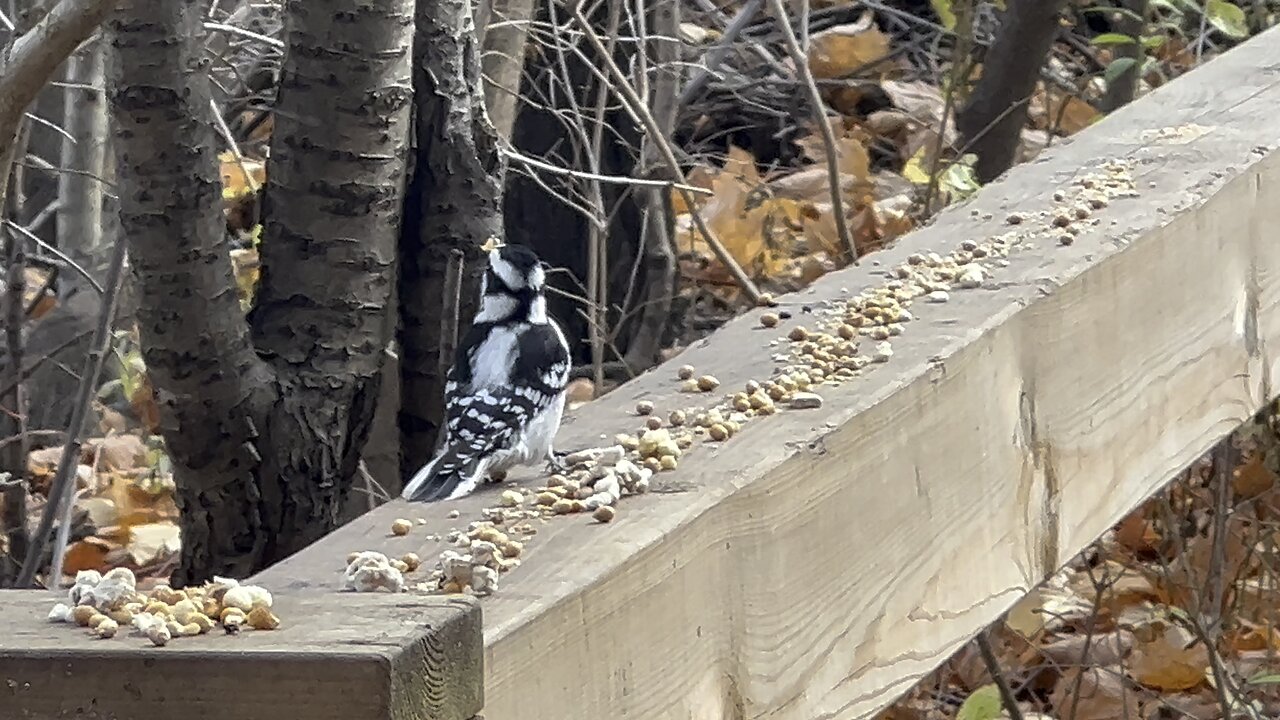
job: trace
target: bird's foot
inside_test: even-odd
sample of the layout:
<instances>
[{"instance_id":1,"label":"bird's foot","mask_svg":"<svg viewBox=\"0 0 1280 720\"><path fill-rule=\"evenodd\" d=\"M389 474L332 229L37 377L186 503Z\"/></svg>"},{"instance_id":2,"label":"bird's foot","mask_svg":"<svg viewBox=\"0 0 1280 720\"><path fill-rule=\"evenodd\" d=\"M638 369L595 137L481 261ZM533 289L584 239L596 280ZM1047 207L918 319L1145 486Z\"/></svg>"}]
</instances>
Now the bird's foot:
<instances>
[{"instance_id":1,"label":"bird's foot","mask_svg":"<svg viewBox=\"0 0 1280 720\"><path fill-rule=\"evenodd\" d=\"M546 466L547 472L558 473L568 472L569 467L565 460L569 453L564 451L550 450Z\"/></svg>"}]
</instances>

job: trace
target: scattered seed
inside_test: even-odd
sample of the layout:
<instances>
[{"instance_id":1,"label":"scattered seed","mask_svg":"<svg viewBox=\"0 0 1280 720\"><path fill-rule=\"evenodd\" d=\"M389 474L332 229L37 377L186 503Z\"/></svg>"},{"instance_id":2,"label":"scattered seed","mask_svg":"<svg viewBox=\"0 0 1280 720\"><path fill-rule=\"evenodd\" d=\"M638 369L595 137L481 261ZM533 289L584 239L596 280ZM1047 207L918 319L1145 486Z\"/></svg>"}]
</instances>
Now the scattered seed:
<instances>
[{"instance_id":1,"label":"scattered seed","mask_svg":"<svg viewBox=\"0 0 1280 720\"><path fill-rule=\"evenodd\" d=\"M931 303L944 303L948 302L950 298L949 293L943 290L936 290L926 294L926 300Z\"/></svg>"},{"instance_id":2,"label":"scattered seed","mask_svg":"<svg viewBox=\"0 0 1280 720\"><path fill-rule=\"evenodd\" d=\"M794 409L813 409L822 407L823 403L823 399L819 394L808 392L797 392L792 397L788 405Z\"/></svg>"},{"instance_id":3,"label":"scattered seed","mask_svg":"<svg viewBox=\"0 0 1280 720\"><path fill-rule=\"evenodd\" d=\"M705 392L709 392L714 390L719 387L720 381L712 375L703 375L697 379L696 383L698 390Z\"/></svg>"},{"instance_id":4,"label":"scattered seed","mask_svg":"<svg viewBox=\"0 0 1280 720\"><path fill-rule=\"evenodd\" d=\"M616 511L612 506L606 505L602 505L593 511L592 516L597 522L604 523L610 523L616 516Z\"/></svg>"},{"instance_id":5,"label":"scattered seed","mask_svg":"<svg viewBox=\"0 0 1280 720\"><path fill-rule=\"evenodd\" d=\"M760 321L761 326L768 328L772 328L777 326L780 320L779 315L771 312L761 314Z\"/></svg>"},{"instance_id":6,"label":"scattered seed","mask_svg":"<svg viewBox=\"0 0 1280 720\"><path fill-rule=\"evenodd\" d=\"M391 526L391 531L393 535L399 536L403 536L408 534L414 525L408 519L396 519Z\"/></svg>"},{"instance_id":7,"label":"scattered seed","mask_svg":"<svg viewBox=\"0 0 1280 720\"><path fill-rule=\"evenodd\" d=\"M503 507L512 508L521 505L524 501L524 497L522 493L516 490L506 490L501 493L500 502Z\"/></svg>"},{"instance_id":8,"label":"scattered seed","mask_svg":"<svg viewBox=\"0 0 1280 720\"><path fill-rule=\"evenodd\" d=\"M654 404L651 402L646 400L638 402L635 409L637 414L643 416L650 415L654 409Z\"/></svg>"},{"instance_id":9,"label":"scattered seed","mask_svg":"<svg viewBox=\"0 0 1280 720\"><path fill-rule=\"evenodd\" d=\"M676 410L670 413L668 420L669 424L676 427L683 426L686 421L686 415L684 411Z\"/></svg>"},{"instance_id":10,"label":"scattered seed","mask_svg":"<svg viewBox=\"0 0 1280 720\"><path fill-rule=\"evenodd\" d=\"M727 440L730 434L726 426L720 423L717 423L710 426L708 433L713 440L718 441L722 441ZM661 469L660 464L658 469Z\"/></svg>"},{"instance_id":11,"label":"scattered seed","mask_svg":"<svg viewBox=\"0 0 1280 720\"><path fill-rule=\"evenodd\" d=\"M802 326L799 326L792 328L787 337L792 341L805 341L809 335L808 331Z\"/></svg>"}]
</instances>

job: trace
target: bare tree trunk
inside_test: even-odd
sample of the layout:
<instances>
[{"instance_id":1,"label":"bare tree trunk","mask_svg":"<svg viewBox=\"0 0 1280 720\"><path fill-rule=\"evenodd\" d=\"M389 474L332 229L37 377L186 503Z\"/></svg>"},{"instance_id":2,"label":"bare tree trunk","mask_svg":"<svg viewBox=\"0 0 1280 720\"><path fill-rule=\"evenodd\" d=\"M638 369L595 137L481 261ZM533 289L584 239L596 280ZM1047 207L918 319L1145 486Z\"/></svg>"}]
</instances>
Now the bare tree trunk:
<instances>
[{"instance_id":1,"label":"bare tree trunk","mask_svg":"<svg viewBox=\"0 0 1280 720\"><path fill-rule=\"evenodd\" d=\"M501 197L504 165L498 149L496 132L484 109L478 48L468 0L417 0L413 82L416 90L415 162L407 193L400 251L401 268L399 294L402 400L400 419L402 471L409 475L430 459L443 415L443 389L459 331L468 325L474 313L482 264L480 247L489 237L503 237Z\"/></svg>"},{"instance_id":2,"label":"bare tree trunk","mask_svg":"<svg viewBox=\"0 0 1280 720\"><path fill-rule=\"evenodd\" d=\"M482 3L481 12L477 20L478 29L482 34L483 52L481 62L484 85L485 106L499 136L509 140L514 126L524 65L526 43L533 14L533 0L494 0L492 4ZM489 27L495 23L500 23L495 27Z\"/></svg>"},{"instance_id":3,"label":"bare tree trunk","mask_svg":"<svg viewBox=\"0 0 1280 720\"><path fill-rule=\"evenodd\" d=\"M978 155L976 170L979 180L984 183L995 179L1013 164L1027 115L1027 108L1040 72L1059 28L1059 14L1067 0L1008 0L995 41L987 51L983 65L984 70L965 108L959 113L956 123L965 147Z\"/></svg>"},{"instance_id":4,"label":"bare tree trunk","mask_svg":"<svg viewBox=\"0 0 1280 720\"><path fill-rule=\"evenodd\" d=\"M352 482L371 416L386 333L383 321L394 271L396 234L407 145L410 19L407 2L300 0L290 2L287 41L268 179L261 284L249 325L241 317L225 241L215 154L217 145L198 37L202 4L191 0L124 0L111 25L115 55L111 101L116 127L121 218L141 296L138 320L149 370L162 411L162 429L175 467L183 542L182 561L174 581L185 585L217 574L241 577L287 556L331 530Z\"/></svg>"},{"instance_id":5,"label":"bare tree trunk","mask_svg":"<svg viewBox=\"0 0 1280 720\"><path fill-rule=\"evenodd\" d=\"M102 94L104 83L104 41L98 40L71 57L67 64L66 78L70 86L66 88L63 128L74 140L64 137L61 143L61 166L74 172L64 172L59 175L58 247L101 281L101 273L97 272L104 246L103 189L98 178L104 177L108 127L106 102Z\"/></svg>"}]
</instances>

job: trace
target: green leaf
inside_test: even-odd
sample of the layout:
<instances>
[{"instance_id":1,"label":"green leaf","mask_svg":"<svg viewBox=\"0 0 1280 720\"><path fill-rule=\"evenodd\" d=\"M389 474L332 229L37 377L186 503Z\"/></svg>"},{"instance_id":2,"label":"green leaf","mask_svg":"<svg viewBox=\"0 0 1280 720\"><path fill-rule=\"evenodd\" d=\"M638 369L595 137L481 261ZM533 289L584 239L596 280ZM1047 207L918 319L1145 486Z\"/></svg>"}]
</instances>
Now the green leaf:
<instances>
[{"instance_id":1,"label":"green leaf","mask_svg":"<svg viewBox=\"0 0 1280 720\"><path fill-rule=\"evenodd\" d=\"M1227 0L1208 0L1205 7L1205 11L1208 21L1217 29L1228 36L1236 38L1248 38L1249 32L1246 17L1244 10Z\"/></svg>"},{"instance_id":2,"label":"green leaf","mask_svg":"<svg viewBox=\"0 0 1280 720\"><path fill-rule=\"evenodd\" d=\"M1110 62L1105 71L1104 76L1105 82L1109 85L1113 83L1123 74L1130 69L1137 65L1137 59L1129 57L1117 58Z\"/></svg>"},{"instance_id":3,"label":"green leaf","mask_svg":"<svg viewBox=\"0 0 1280 720\"><path fill-rule=\"evenodd\" d=\"M956 720L996 720L1001 717L1003 708L998 688L992 683L979 688L969 695L961 706L956 716Z\"/></svg>"},{"instance_id":4,"label":"green leaf","mask_svg":"<svg viewBox=\"0 0 1280 720\"><path fill-rule=\"evenodd\" d=\"M1249 678L1245 683L1255 685L1270 684L1280 684L1280 674L1260 674Z\"/></svg>"},{"instance_id":5,"label":"green leaf","mask_svg":"<svg viewBox=\"0 0 1280 720\"><path fill-rule=\"evenodd\" d=\"M940 19L943 26L949 30L954 30L957 23L957 19L953 9L953 5L952 0L930 0L933 9Z\"/></svg>"},{"instance_id":6,"label":"green leaf","mask_svg":"<svg viewBox=\"0 0 1280 720\"><path fill-rule=\"evenodd\" d=\"M1137 42L1132 36L1120 33L1105 33L1097 36L1091 40L1091 44L1097 46L1123 45L1132 44Z\"/></svg>"},{"instance_id":7,"label":"green leaf","mask_svg":"<svg viewBox=\"0 0 1280 720\"><path fill-rule=\"evenodd\" d=\"M1147 49L1157 49L1163 46L1167 41L1167 36L1163 35L1148 35L1142 37L1141 40L1142 45Z\"/></svg>"}]
</instances>

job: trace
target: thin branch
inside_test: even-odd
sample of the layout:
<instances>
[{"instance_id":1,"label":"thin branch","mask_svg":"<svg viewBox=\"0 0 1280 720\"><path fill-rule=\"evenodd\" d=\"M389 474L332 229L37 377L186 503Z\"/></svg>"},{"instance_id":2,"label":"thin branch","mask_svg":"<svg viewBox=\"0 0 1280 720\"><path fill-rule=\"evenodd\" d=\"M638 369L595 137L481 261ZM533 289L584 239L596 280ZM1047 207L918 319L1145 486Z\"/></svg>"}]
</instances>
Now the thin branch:
<instances>
[{"instance_id":1,"label":"thin branch","mask_svg":"<svg viewBox=\"0 0 1280 720\"><path fill-rule=\"evenodd\" d=\"M534 168L558 175L611 184L663 188L675 188L686 192L709 196L714 194L709 190L668 180L652 180L625 176L607 175L561 167L523 154L504 141L501 147L501 151L505 157L529 168Z\"/></svg>"},{"instance_id":2,"label":"thin branch","mask_svg":"<svg viewBox=\"0 0 1280 720\"><path fill-rule=\"evenodd\" d=\"M210 110L215 126L222 136L245 178L245 182L251 193L257 193L260 187L253 178L246 164L245 159L230 129L223 118L215 101L211 97L209 101Z\"/></svg>"},{"instance_id":3,"label":"thin branch","mask_svg":"<svg viewBox=\"0 0 1280 720\"><path fill-rule=\"evenodd\" d=\"M75 476L85 423L111 339L111 325L121 284L127 244L117 239L107 274L107 290L102 299L102 305L82 374L63 450L39 525L30 542L16 585L20 589L31 586L45 546L48 542L53 520L61 504L71 502L75 487ZM55 587L60 578L50 578Z\"/></svg>"},{"instance_id":4,"label":"thin branch","mask_svg":"<svg viewBox=\"0 0 1280 720\"><path fill-rule=\"evenodd\" d=\"M985 628L975 639L977 646L988 671L997 687L1005 710L1011 720L1023 720L1023 715L1012 690L991 645L988 632Z\"/></svg>"},{"instance_id":5,"label":"thin branch","mask_svg":"<svg viewBox=\"0 0 1280 720\"><path fill-rule=\"evenodd\" d=\"M826 116L825 107L813 76L808 60L792 27L782 0L770 0L771 8L783 30L784 44L793 62L806 90L813 108L814 119L818 124L826 151L826 162L829 179L829 189L837 234L845 247L853 264L858 264L858 251L844 212L839 165L839 152L834 133Z\"/></svg>"},{"instance_id":6,"label":"thin branch","mask_svg":"<svg viewBox=\"0 0 1280 720\"><path fill-rule=\"evenodd\" d=\"M3 222L10 228L16 230L64 263L78 274L93 288L101 295L105 292L103 286L94 279L89 272L57 248L49 244L38 236L30 232L24 227L7 219Z\"/></svg>"},{"instance_id":7,"label":"thin branch","mask_svg":"<svg viewBox=\"0 0 1280 720\"><path fill-rule=\"evenodd\" d=\"M724 264L742 290L755 305L761 301L761 294L751 279L711 230L696 208L694 195L683 188L688 183L668 139L663 136L654 117L640 99L622 71L607 50L602 40L592 27L582 10L582 0L575 0L571 13L593 49L600 57L619 92L634 114L638 116L657 149L662 155L671 177L681 184L675 187L682 195L691 212L694 223L720 261Z\"/></svg>"}]
</instances>

